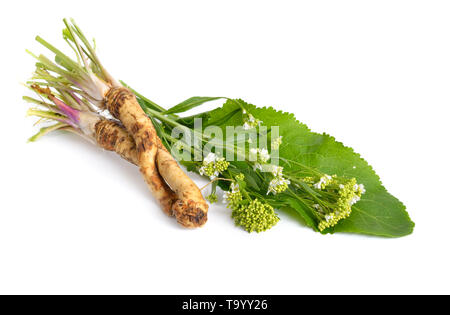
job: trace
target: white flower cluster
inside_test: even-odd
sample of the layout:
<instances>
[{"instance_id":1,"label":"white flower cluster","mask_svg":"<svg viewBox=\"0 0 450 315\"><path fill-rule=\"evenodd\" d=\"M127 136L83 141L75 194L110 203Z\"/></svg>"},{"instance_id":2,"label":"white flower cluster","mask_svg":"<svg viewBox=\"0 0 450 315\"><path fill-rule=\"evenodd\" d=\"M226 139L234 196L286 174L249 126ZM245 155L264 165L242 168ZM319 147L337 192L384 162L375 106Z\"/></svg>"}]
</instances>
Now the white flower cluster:
<instances>
[{"instance_id":1,"label":"white flower cluster","mask_svg":"<svg viewBox=\"0 0 450 315\"><path fill-rule=\"evenodd\" d=\"M219 157L215 154L211 152L205 157L205 158L202 165L199 170L199 174L203 176L205 175L210 177L211 181L212 180L218 177L220 173L221 173L227 169L228 169L229 163L230 162L225 161L225 158L221 158Z\"/></svg>"},{"instance_id":2,"label":"white flower cluster","mask_svg":"<svg viewBox=\"0 0 450 315\"><path fill-rule=\"evenodd\" d=\"M233 182L230 186L230 190L229 191L225 191L223 196L224 202L225 202L229 201L231 193L232 194L239 193L240 191L240 189L239 184Z\"/></svg>"},{"instance_id":3,"label":"white flower cluster","mask_svg":"<svg viewBox=\"0 0 450 315\"><path fill-rule=\"evenodd\" d=\"M252 114L248 113L244 110L243 112L244 116L244 120L243 129L246 130L250 130L257 127L258 126L263 122L255 118Z\"/></svg>"},{"instance_id":4,"label":"white flower cluster","mask_svg":"<svg viewBox=\"0 0 450 315\"><path fill-rule=\"evenodd\" d=\"M250 154L250 159L251 161L255 161L255 165L254 166L255 170L258 169L262 171L262 164L263 164L267 163L270 159L271 158L268 150L264 148L262 149L251 148L249 152Z\"/></svg>"},{"instance_id":5,"label":"white flower cluster","mask_svg":"<svg viewBox=\"0 0 450 315\"><path fill-rule=\"evenodd\" d=\"M241 195L239 184L233 182L230 186L230 190L229 191L225 191L223 195L223 203L227 204L228 202L228 207L233 208L237 207L242 200L242 193Z\"/></svg>"},{"instance_id":6,"label":"white flower cluster","mask_svg":"<svg viewBox=\"0 0 450 315\"><path fill-rule=\"evenodd\" d=\"M274 177L283 177L283 167L279 166L272 165L272 168L271 173L272 173Z\"/></svg>"},{"instance_id":7,"label":"white flower cluster","mask_svg":"<svg viewBox=\"0 0 450 315\"><path fill-rule=\"evenodd\" d=\"M278 150L282 143L282 139L283 137L281 136L272 140L271 146L272 150Z\"/></svg>"},{"instance_id":8,"label":"white flower cluster","mask_svg":"<svg viewBox=\"0 0 450 315\"><path fill-rule=\"evenodd\" d=\"M318 204L313 204L312 207L316 210L319 217L321 217L318 228L321 231L334 226L341 220L349 217L352 211L352 206L359 201L366 190L363 184L357 184L355 177L345 182L339 179L334 174L331 178L324 175L314 187L320 189L327 190L326 185L331 185L331 190L326 191L333 194L336 189L332 187L340 180L339 189L337 192L337 199L335 203L331 204L324 204L323 207Z\"/></svg>"},{"instance_id":9,"label":"white flower cluster","mask_svg":"<svg viewBox=\"0 0 450 315\"><path fill-rule=\"evenodd\" d=\"M332 181L332 177L329 175L326 174L320 178L319 182L318 182L313 185L314 187L315 188L321 190L319 189L324 189L327 185L328 183Z\"/></svg>"},{"instance_id":10,"label":"white flower cluster","mask_svg":"<svg viewBox=\"0 0 450 315\"><path fill-rule=\"evenodd\" d=\"M275 195L279 193L283 192L287 189L291 182L283 177L283 167L273 165L272 168L272 174L274 177L269 184L269 186L267 194L273 193Z\"/></svg>"},{"instance_id":11,"label":"white flower cluster","mask_svg":"<svg viewBox=\"0 0 450 315\"><path fill-rule=\"evenodd\" d=\"M361 195L365 193L366 192L365 188L363 184L355 184L353 187L353 189L355 193L354 197L349 201L349 205L351 206L358 202L361 198Z\"/></svg>"}]
</instances>

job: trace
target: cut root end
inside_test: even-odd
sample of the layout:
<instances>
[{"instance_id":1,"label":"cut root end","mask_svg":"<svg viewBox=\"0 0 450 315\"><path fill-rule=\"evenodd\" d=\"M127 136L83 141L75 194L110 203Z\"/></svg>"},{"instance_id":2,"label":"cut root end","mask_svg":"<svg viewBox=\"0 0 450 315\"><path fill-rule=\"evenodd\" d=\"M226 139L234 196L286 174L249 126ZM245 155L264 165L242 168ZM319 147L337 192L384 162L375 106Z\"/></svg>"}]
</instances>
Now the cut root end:
<instances>
[{"instance_id":1,"label":"cut root end","mask_svg":"<svg viewBox=\"0 0 450 315\"><path fill-rule=\"evenodd\" d=\"M179 200L174 203L173 208L173 213L176 218L178 223L185 227L190 228L197 228L202 226L207 222L207 217L208 205L205 203L197 203L191 200L185 201Z\"/></svg>"}]
</instances>

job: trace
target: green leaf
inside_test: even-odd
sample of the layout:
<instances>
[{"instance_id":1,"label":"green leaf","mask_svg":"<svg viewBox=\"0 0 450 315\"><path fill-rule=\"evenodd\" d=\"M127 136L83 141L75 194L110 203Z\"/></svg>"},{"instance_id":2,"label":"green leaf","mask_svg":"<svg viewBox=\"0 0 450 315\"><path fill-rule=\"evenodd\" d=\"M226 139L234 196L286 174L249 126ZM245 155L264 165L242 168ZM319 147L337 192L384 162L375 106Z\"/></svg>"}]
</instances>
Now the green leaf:
<instances>
[{"instance_id":1,"label":"green leaf","mask_svg":"<svg viewBox=\"0 0 450 315\"><path fill-rule=\"evenodd\" d=\"M156 121L153 117L150 117L151 121L154 126L158 136L161 140L162 144L169 150L170 150L170 146L166 139L164 135L164 126Z\"/></svg>"},{"instance_id":2,"label":"green leaf","mask_svg":"<svg viewBox=\"0 0 450 315\"><path fill-rule=\"evenodd\" d=\"M319 222L318 223L314 216L310 211L310 209L306 206L299 200L292 198L286 198L286 202L289 204L290 208L296 211L301 217L304 221L306 225L312 228L316 231L318 231L317 227Z\"/></svg>"},{"instance_id":3,"label":"green leaf","mask_svg":"<svg viewBox=\"0 0 450 315\"><path fill-rule=\"evenodd\" d=\"M185 112L191 109L199 106L207 102L220 99L224 97L192 97L178 104L167 110L164 114L172 114Z\"/></svg>"},{"instance_id":4,"label":"green leaf","mask_svg":"<svg viewBox=\"0 0 450 315\"><path fill-rule=\"evenodd\" d=\"M280 148L281 165L288 171L294 172L301 169L295 162L317 169L326 174L333 174L350 178L355 177L359 183L364 184L366 191L361 200L352 207L352 213L350 217L341 221L332 229L325 231L331 233L338 232L357 233L389 237L398 237L412 233L414 226L402 202L387 192L381 182L379 177L368 163L350 148L345 146L327 134L319 134L310 131L307 126L297 121L293 114L277 111L272 108L259 108L239 100L229 100L222 107L211 112L211 119L204 125L209 125L213 122L221 122L220 126L224 131L227 125L236 126L242 124L242 116L239 112L239 108L243 106L256 118L263 121L263 125L268 127L275 126L280 126L280 136L283 136L283 143ZM307 225L315 227L317 223L297 199L287 199L287 204L298 213L299 213Z\"/></svg>"},{"instance_id":5,"label":"green leaf","mask_svg":"<svg viewBox=\"0 0 450 315\"><path fill-rule=\"evenodd\" d=\"M200 119L203 121L205 121L209 119L210 117L210 112L204 112L198 114L186 117L176 117L175 120L179 123L189 128L194 128L195 123L195 119Z\"/></svg>"},{"instance_id":6,"label":"green leaf","mask_svg":"<svg viewBox=\"0 0 450 315\"><path fill-rule=\"evenodd\" d=\"M260 188L263 184L263 182L257 177L255 172L253 170L249 165L248 163L238 161L230 162L231 166L232 165L229 169L229 171L233 176L234 177L242 173L246 179L246 183L251 187L256 190L260 189Z\"/></svg>"}]
</instances>

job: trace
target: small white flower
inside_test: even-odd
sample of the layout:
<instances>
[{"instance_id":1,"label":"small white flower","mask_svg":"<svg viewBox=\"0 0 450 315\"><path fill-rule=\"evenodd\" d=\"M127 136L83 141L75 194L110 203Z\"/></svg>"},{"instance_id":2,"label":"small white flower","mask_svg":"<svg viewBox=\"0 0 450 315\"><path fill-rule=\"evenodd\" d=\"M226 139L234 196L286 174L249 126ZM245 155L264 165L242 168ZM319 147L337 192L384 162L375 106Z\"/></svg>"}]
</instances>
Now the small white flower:
<instances>
[{"instance_id":1,"label":"small white flower","mask_svg":"<svg viewBox=\"0 0 450 315\"><path fill-rule=\"evenodd\" d=\"M272 141L271 146L272 150L278 150L280 146L282 143L282 139L283 137L281 136L277 138Z\"/></svg>"},{"instance_id":2,"label":"small white flower","mask_svg":"<svg viewBox=\"0 0 450 315\"><path fill-rule=\"evenodd\" d=\"M326 174L320 178L319 182L315 183L313 186L314 188L319 189L319 190L324 188L332 179L332 177Z\"/></svg>"},{"instance_id":3,"label":"small white flower","mask_svg":"<svg viewBox=\"0 0 450 315\"><path fill-rule=\"evenodd\" d=\"M272 165L272 168L271 173L272 173L274 177L282 177L283 175L283 167L274 165Z\"/></svg>"},{"instance_id":4,"label":"small white flower","mask_svg":"<svg viewBox=\"0 0 450 315\"><path fill-rule=\"evenodd\" d=\"M332 221L334 217L333 213L330 214L325 216L326 223L327 222L328 222Z\"/></svg>"},{"instance_id":5,"label":"small white flower","mask_svg":"<svg viewBox=\"0 0 450 315\"><path fill-rule=\"evenodd\" d=\"M359 187L358 188L361 194L364 194L366 192L365 188L363 184L359 184Z\"/></svg>"},{"instance_id":6,"label":"small white flower","mask_svg":"<svg viewBox=\"0 0 450 315\"><path fill-rule=\"evenodd\" d=\"M199 169L199 174L203 176L205 175L208 176L212 180L216 178L220 175L220 173L227 169L229 165L229 163L225 161L225 158L221 158L217 155L211 152L204 158L202 165Z\"/></svg>"},{"instance_id":7,"label":"small white flower","mask_svg":"<svg viewBox=\"0 0 450 315\"><path fill-rule=\"evenodd\" d=\"M350 207L351 206L358 202L361 198L359 196L355 195L349 202Z\"/></svg>"},{"instance_id":8,"label":"small white flower","mask_svg":"<svg viewBox=\"0 0 450 315\"><path fill-rule=\"evenodd\" d=\"M249 130L257 127L257 126L261 125L262 122L254 117L252 114L245 112L243 112L244 116L245 116L243 119L244 123L243 126L244 130Z\"/></svg>"},{"instance_id":9,"label":"small white flower","mask_svg":"<svg viewBox=\"0 0 450 315\"><path fill-rule=\"evenodd\" d=\"M260 157L263 162L267 162L270 158L270 155L267 149L263 148L265 149L261 149L259 153L260 153Z\"/></svg>"},{"instance_id":10,"label":"small white flower","mask_svg":"<svg viewBox=\"0 0 450 315\"><path fill-rule=\"evenodd\" d=\"M203 164L209 164L215 162L218 158L219 157L215 154L211 152L206 156L206 157L203 162L205 163Z\"/></svg>"},{"instance_id":11,"label":"small white flower","mask_svg":"<svg viewBox=\"0 0 450 315\"><path fill-rule=\"evenodd\" d=\"M263 166L259 163L255 163L254 168L255 171L258 170L262 171L263 170Z\"/></svg>"},{"instance_id":12,"label":"small white flower","mask_svg":"<svg viewBox=\"0 0 450 315\"><path fill-rule=\"evenodd\" d=\"M213 180L219 176L221 174L217 171L215 171L213 175L210 176L210 180Z\"/></svg>"},{"instance_id":13,"label":"small white flower","mask_svg":"<svg viewBox=\"0 0 450 315\"><path fill-rule=\"evenodd\" d=\"M224 204L228 203L228 199L229 199L230 192L226 191L223 193L222 203L223 202Z\"/></svg>"},{"instance_id":14,"label":"small white flower","mask_svg":"<svg viewBox=\"0 0 450 315\"><path fill-rule=\"evenodd\" d=\"M246 122L243 124L243 129L245 130L249 130L253 128Z\"/></svg>"},{"instance_id":15,"label":"small white flower","mask_svg":"<svg viewBox=\"0 0 450 315\"><path fill-rule=\"evenodd\" d=\"M291 182L289 180L279 177L272 179L270 183L269 182L269 186L267 194L273 193L274 195L278 193L287 189L287 185L290 185ZM279 189L282 188L281 190Z\"/></svg>"},{"instance_id":16,"label":"small white flower","mask_svg":"<svg viewBox=\"0 0 450 315\"><path fill-rule=\"evenodd\" d=\"M251 148L250 151L249 150L251 160L255 161L259 163L265 163L270 159L270 155L267 149L261 149Z\"/></svg>"},{"instance_id":17,"label":"small white flower","mask_svg":"<svg viewBox=\"0 0 450 315\"><path fill-rule=\"evenodd\" d=\"M230 187L230 191L225 191L223 194L223 203L229 203L227 202L231 200L230 196L234 194L239 192L240 191L239 186L239 184L235 183L231 183Z\"/></svg>"},{"instance_id":18,"label":"small white flower","mask_svg":"<svg viewBox=\"0 0 450 315\"><path fill-rule=\"evenodd\" d=\"M231 183L231 187L230 185L231 191L233 193L235 193L239 192L240 188L238 183L233 183L235 182Z\"/></svg>"}]
</instances>

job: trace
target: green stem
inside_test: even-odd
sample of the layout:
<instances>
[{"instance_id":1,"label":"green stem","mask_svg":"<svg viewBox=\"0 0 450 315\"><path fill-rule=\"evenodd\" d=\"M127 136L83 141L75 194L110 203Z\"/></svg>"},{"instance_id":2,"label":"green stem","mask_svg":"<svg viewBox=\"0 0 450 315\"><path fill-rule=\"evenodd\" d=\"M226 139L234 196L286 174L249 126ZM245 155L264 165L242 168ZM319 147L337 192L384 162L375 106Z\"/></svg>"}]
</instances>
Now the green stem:
<instances>
[{"instance_id":1,"label":"green stem","mask_svg":"<svg viewBox=\"0 0 450 315\"><path fill-rule=\"evenodd\" d=\"M241 193L248 199L252 199L251 198L248 192L244 189L240 189Z\"/></svg>"},{"instance_id":2,"label":"green stem","mask_svg":"<svg viewBox=\"0 0 450 315\"><path fill-rule=\"evenodd\" d=\"M304 199L299 196L293 191L289 188L288 187L288 191L289 191L291 196L297 199L304 205L308 207L309 207ZM314 209L312 210L314 211L312 211L315 217L320 220L320 218Z\"/></svg>"},{"instance_id":3,"label":"green stem","mask_svg":"<svg viewBox=\"0 0 450 315\"><path fill-rule=\"evenodd\" d=\"M247 108L246 110L241 103L236 101L235 99L225 98L228 100L230 100L241 108L242 110L247 112Z\"/></svg>"},{"instance_id":4,"label":"green stem","mask_svg":"<svg viewBox=\"0 0 450 315\"><path fill-rule=\"evenodd\" d=\"M316 170L301 163L288 159L284 158L279 158L284 161L285 161L289 164L290 163L297 164L297 165L309 170L313 173L314 173L320 176L324 176L322 175L324 174Z\"/></svg>"},{"instance_id":5,"label":"green stem","mask_svg":"<svg viewBox=\"0 0 450 315\"><path fill-rule=\"evenodd\" d=\"M198 149L194 147L180 139L177 139L168 134L163 131L162 132L163 136L173 144L181 141L182 143L186 145L186 147L189 147L191 154L195 156L195 152L192 150L196 150L199 152L197 153L202 153L201 150Z\"/></svg>"},{"instance_id":6,"label":"green stem","mask_svg":"<svg viewBox=\"0 0 450 315\"><path fill-rule=\"evenodd\" d=\"M37 41L45 47L51 51L64 62L64 67L65 67L72 71L76 70L81 72L85 71L80 65L75 62L69 57L52 45L39 36L36 36L36 41Z\"/></svg>"},{"instance_id":7,"label":"green stem","mask_svg":"<svg viewBox=\"0 0 450 315\"><path fill-rule=\"evenodd\" d=\"M29 109L27 112L27 116L36 116L42 118L60 121L64 122L66 117L54 112L48 111L39 110L35 109Z\"/></svg>"},{"instance_id":8,"label":"green stem","mask_svg":"<svg viewBox=\"0 0 450 315\"><path fill-rule=\"evenodd\" d=\"M53 105L49 103L39 100L26 96L23 96L22 99L27 102L39 105L45 107L49 108L56 109L56 106Z\"/></svg>"},{"instance_id":9,"label":"green stem","mask_svg":"<svg viewBox=\"0 0 450 315\"><path fill-rule=\"evenodd\" d=\"M41 128L38 133L37 133L28 139L28 142L33 142L37 140L43 136L55 130L57 130L63 128L69 127L67 124L63 123L57 123L51 126Z\"/></svg>"},{"instance_id":10,"label":"green stem","mask_svg":"<svg viewBox=\"0 0 450 315\"><path fill-rule=\"evenodd\" d=\"M162 113L152 109L148 107L147 107L143 109L146 114L157 118L162 121L166 122L166 123L172 125L170 126L178 127L182 129L191 129L187 127L164 115Z\"/></svg>"},{"instance_id":11,"label":"green stem","mask_svg":"<svg viewBox=\"0 0 450 315\"><path fill-rule=\"evenodd\" d=\"M124 82L125 81L120 80L119 82L125 87L132 91L134 94L136 96L152 106L154 109L159 111L160 112L164 112L167 110L139 93Z\"/></svg>"}]
</instances>

